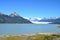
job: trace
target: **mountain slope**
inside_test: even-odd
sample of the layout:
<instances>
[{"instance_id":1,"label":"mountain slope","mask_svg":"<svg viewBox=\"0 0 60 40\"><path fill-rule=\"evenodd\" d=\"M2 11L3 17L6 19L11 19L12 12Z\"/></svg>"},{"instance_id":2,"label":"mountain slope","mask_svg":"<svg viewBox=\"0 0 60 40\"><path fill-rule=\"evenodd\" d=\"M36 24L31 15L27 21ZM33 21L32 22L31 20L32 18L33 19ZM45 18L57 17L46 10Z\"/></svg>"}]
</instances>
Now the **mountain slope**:
<instances>
[{"instance_id":1,"label":"mountain slope","mask_svg":"<svg viewBox=\"0 0 60 40\"><path fill-rule=\"evenodd\" d=\"M21 23L19 24L24 23L32 23L28 20L23 18L24 17L18 16L15 12L9 15L7 15L0 13L0 23Z\"/></svg>"}]
</instances>

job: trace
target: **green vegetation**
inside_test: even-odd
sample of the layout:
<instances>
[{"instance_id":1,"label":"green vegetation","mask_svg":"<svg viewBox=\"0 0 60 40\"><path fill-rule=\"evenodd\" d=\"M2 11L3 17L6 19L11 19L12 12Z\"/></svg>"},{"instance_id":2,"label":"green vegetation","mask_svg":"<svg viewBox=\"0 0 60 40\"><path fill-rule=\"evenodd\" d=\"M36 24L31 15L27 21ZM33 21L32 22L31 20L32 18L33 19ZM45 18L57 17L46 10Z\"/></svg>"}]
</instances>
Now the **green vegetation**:
<instances>
[{"instance_id":1,"label":"green vegetation","mask_svg":"<svg viewBox=\"0 0 60 40\"><path fill-rule=\"evenodd\" d=\"M0 35L0 40L60 40L60 35L54 34L49 35L43 34L38 34L34 35L27 35L15 36L9 36L7 37L5 36L1 37Z\"/></svg>"},{"instance_id":2,"label":"green vegetation","mask_svg":"<svg viewBox=\"0 0 60 40\"><path fill-rule=\"evenodd\" d=\"M37 35L32 37L32 40L55 40L59 38L60 38L60 35L56 35L52 34L54 35ZM59 36L59 37L58 38L58 36Z\"/></svg>"}]
</instances>

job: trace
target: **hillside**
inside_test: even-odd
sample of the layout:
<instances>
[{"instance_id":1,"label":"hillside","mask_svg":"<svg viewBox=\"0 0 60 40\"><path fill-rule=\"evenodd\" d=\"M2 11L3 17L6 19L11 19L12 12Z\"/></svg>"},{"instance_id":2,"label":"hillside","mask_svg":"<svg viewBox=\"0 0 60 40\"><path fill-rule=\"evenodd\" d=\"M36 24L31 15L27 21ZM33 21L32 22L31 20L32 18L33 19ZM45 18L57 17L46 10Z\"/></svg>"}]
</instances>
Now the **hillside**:
<instances>
[{"instance_id":1,"label":"hillside","mask_svg":"<svg viewBox=\"0 0 60 40\"><path fill-rule=\"evenodd\" d=\"M25 19L17 14L15 11L14 13L13 13L9 15L4 14L0 13L0 23L21 23L19 24L26 23L31 23L29 20Z\"/></svg>"}]
</instances>

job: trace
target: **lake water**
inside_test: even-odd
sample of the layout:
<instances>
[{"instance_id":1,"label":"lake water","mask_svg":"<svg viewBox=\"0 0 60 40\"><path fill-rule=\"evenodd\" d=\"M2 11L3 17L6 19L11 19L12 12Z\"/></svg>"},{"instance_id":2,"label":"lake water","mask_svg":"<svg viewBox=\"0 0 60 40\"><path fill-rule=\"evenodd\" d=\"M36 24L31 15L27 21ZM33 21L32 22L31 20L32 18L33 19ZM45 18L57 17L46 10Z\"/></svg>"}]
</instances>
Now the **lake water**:
<instances>
[{"instance_id":1,"label":"lake water","mask_svg":"<svg viewBox=\"0 0 60 40\"><path fill-rule=\"evenodd\" d=\"M55 24L0 24L0 35L3 34L28 34L41 33L52 32L53 34L53 32L57 33L58 32L59 34L60 30L60 29L56 27L59 25Z\"/></svg>"}]
</instances>

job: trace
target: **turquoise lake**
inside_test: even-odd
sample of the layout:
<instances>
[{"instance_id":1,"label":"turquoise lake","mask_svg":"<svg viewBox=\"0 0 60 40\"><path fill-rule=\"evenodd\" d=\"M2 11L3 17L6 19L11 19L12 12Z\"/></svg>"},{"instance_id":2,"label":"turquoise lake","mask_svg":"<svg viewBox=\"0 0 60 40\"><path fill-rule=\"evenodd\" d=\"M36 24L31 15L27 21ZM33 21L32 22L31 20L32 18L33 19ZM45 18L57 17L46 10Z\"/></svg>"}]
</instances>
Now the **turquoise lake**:
<instances>
[{"instance_id":1,"label":"turquoise lake","mask_svg":"<svg viewBox=\"0 0 60 40\"><path fill-rule=\"evenodd\" d=\"M60 29L56 26L60 26L57 24L0 24L0 35L5 34L28 34L41 33L51 32L54 33L60 33Z\"/></svg>"}]
</instances>

